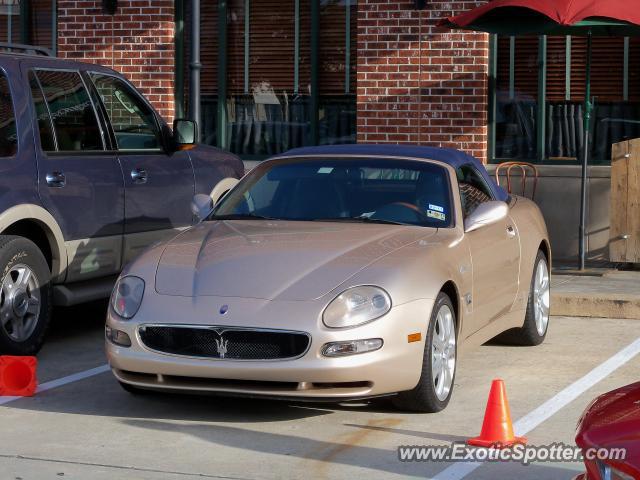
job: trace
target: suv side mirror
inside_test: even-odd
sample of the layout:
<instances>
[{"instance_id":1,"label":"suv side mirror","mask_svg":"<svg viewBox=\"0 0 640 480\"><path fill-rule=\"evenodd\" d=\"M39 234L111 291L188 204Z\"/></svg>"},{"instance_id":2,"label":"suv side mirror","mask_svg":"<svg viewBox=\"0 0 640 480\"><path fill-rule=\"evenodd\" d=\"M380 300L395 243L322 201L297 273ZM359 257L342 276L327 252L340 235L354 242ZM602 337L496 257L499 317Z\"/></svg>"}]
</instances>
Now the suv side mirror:
<instances>
[{"instance_id":1,"label":"suv side mirror","mask_svg":"<svg viewBox=\"0 0 640 480\"><path fill-rule=\"evenodd\" d=\"M173 139L177 149L183 149L191 147L197 143L197 123L191 120L181 119L176 119L173 123Z\"/></svg>"},{"instance_id":2,"label":"suv side mirror","mask_svg":"<svg viewBox=\"0 0 640 480\"><path fill-rule=\"evenodd\" d=\"M198 219L200 221L204 220L212 211L214 206L213 202L210 196L205 194L196 194L193 198L191 204L191 211Z\"/></svg>"},{"instance_id":3,"label":"suv side mirror","mask_svg":"<svg viewBox=\"0 0 640 480\"><path fill-rule=\"evenodd\" d=\"M499 201L490 201L481 204L473 211L465 221L465 234L495 223L507 217L509 208L505 202Z\"/></svg>"}]
</instances>

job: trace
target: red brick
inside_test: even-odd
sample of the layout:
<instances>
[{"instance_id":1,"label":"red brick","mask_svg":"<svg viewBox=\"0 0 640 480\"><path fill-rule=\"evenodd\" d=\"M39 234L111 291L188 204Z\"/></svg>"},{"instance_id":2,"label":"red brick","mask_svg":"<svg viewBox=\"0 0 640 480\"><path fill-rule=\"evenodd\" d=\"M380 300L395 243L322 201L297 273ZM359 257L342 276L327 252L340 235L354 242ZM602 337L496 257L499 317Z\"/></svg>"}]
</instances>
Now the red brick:
<instances>
[{"instance_id":1,"label":"red brick","mask_svg":"<svg viewBox=\"0 0 640 480\"><path fill-rule=\"evenodd\" d=\"M486 161L487 140L488 52L488 36L482 33L450 31L435 27L437 19L464 11L485 2L478 0L447 2L428 2L425 11L416 11L412 0L360 0L358 4L358 91L357 100L358 118L366 118L365 122L358 121L358 142L416 143L460 148Z\"/></svg>"},{"instance_id":2,"label":"red brick","mask_svg":"<svg viewBox=\"0 0 640 480\"><path fill-rule=\"evenodd\" d=\"M103 64L126 75L154 105L158 111L168 122L172 121L174 114L174 75L175 55L173 38L174 34L174 0L120 0L117 13L114 17L102 14L102 0L58 0L58 55L63 58L69 58Z\"/></svg>"}]
</instances>

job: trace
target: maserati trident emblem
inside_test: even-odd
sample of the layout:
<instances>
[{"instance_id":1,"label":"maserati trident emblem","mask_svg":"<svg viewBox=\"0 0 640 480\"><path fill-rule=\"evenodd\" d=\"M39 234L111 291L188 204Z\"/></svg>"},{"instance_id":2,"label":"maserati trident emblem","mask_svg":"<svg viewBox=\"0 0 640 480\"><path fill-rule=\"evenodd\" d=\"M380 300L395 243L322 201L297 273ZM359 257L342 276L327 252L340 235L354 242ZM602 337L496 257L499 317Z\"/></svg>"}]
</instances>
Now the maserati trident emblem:
<instances>
[{"instance_id":1,"label":"maserati trident emblem","mask_svg":"<svg viewBox=\"0 0 640 480\"><path fill-rule=\"evenodd\" d=\"M228 340L225 340L221 337L220 339L216 339L216 349L218 354L221 359L224 359L227 352L228 342Z\"/></svg>"}]
</instances>

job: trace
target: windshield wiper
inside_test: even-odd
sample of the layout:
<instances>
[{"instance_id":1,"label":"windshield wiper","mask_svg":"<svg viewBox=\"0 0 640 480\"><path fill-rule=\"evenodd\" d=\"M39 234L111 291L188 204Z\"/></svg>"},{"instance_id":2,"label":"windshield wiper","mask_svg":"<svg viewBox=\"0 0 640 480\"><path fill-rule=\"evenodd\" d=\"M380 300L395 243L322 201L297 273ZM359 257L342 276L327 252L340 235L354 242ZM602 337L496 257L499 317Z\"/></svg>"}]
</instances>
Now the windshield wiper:
<instances>
[{"instance_id":1,"label":"windshield wiper","mask_svg":"<svg viewBox=\"0 0 640 480\"><path fill-rule=\"evenodd\" d=\"M275 218L254 214L229 214L227 215L214 215L209 217L209 220L276 220Z\"/></svg>"},{"instance_id":2,"label":"windshield wiper","mask_svg":"<svg viewBox=\"0 0 640 480\"><path fill-rule=\"evenodd\" d=\"M367 223L379 224L398 225L412 225L412 224L382 219L376 219L368 217L362 216L356 217L346 217L324 218L320 218L312 220L314 221L337 222Z\"/></svg>"}]
</instances>

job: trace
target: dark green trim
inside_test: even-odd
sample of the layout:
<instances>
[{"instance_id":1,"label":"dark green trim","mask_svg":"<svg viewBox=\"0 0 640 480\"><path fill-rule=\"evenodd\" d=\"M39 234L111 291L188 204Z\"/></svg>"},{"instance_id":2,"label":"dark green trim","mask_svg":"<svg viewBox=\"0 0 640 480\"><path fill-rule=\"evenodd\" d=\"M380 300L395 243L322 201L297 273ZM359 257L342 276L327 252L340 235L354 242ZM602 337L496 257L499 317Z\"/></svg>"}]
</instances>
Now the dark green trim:
<instances>
[{"instance_id":1,"label":"dark green trim","mask_svg":"<svg viewBox=\"0 0 640 480\"><path fill-rule=\"evenodd\" d=\"M175 118L184 118L185 113L184 108L185 103L184 86L185 69L184 52L185 47L184 44L184 17L185 11L184 4L184 0L175 0L175 10L174 14L175 18L175 68L174 91L175 113Z\"/></svg>"},{"instance_id":2,"label":"dark green trim","mask_svg":"<svg viewBox=\"0 0 640 480\"><path fill-rule=\"evenodd\" d=\"M623 64L623 101L628 101L629 97L629 55L630 41L629 37L624 37L624 49L623 53L624 57Z\"/></svg>"},{"instance_id":3,"label":"dark green trim","mask_svg":"<svg viewBox=\"0 0 640 480\"><path fill-rule=\"evenodd\" d=\"M295 0L294 5L295 10L294 15L294 30L295 28L294 37L294 94L299 94L299 71L300 49L300 0Z\"/></svg>"},{"instance_id":4,"label":"dark green trim","mask_svg":"<svg viewBox=\"0 0 640 480\"><path fill-rule=\"evenodd\" d=\"M587 39L586 77L584 107L584 126L585 132L590 132L590 123L593 107L593 103L591 97L591 84L592 62L592 34L588 34ZM587 140L585 140L585 148L588 153L589 151L589 146Z\"/></svg>"},{"instance_id":5,"label":"dark green trim","mask_svg":"<svg viewBox=\"0 0 640 480\"><path fill-rule=\"evenodd\" d=\"M227 36L227 0L219 0L218 5L218 76L217 74L218 86L217 125L216 131L217 137L217 147L227 149L227 137L226 133L227 127Z\"/></svg>"},{"instance_id":6,"label":"dark green trim","mask_svg":"<svg viewBox=\"0 0 640 480\"><path fill-rule=\"evenodd\" d=\"M351 0L346 0L345 3L345 69L345 94L350 94L350 83L351 55L350 56L351 48Z\"/></svg>"},{"instance_id":7,"label":"dark green trim","mask_svg":"<svg viewBox=\"0 0 640 480\"><path fill-rule=\"evenodd\" d=\"M488 110L488 148L487 157L489 162L495 162L496 129L497 98L496 97L497 73L498 43L498 35L491 35L489 43L488 86L488 97L489 101Z\"/></svg>"},{"instance_id":8,"label":"dark green trim","mask_svg":"<svg viewBox=\"0 0 640 480\"><path fill-rule=\"evenodd\" d=\"M542 161L546 155L545 147L546 131L546 80L547 64L546 60L547 52L547 36L543 35L539 37L538 66L539 70L538 75L538 89L537 136L537 160Z\"/></svg>"},{"instance_id":9,"label":"dark green trim","mask_svg":"<svg viewBox=\"0 0 640 480\"><path fill-rule=\"evenodd\" d=\"M510 36L509 49L509 99L512 100L515 98L515 36Z\"/></svg>"},{"instance_id":10,"label":"dark green trim","mask_svg":"<svg viewBox=\"0 0 640 480\"><path fill-rule=\"evenodd\" d=\"M19 13L20 17L20 43L27 45L31 43L30 18L30 0L21 0Z\"/></svg>"},{"instance_id":11,"label":"dark green trim","mask_svg":"<svg viewBox=\"0 0 640 480\"><path fill-rule=\"evenodd\" d=\"M52 0L52 24L51 28L52 36L52 50L54 55L57 55L57 38L58 34L57 19L57 0Z\"/></svg>"},{"instance_id":12,"label":"dark green trim","mask_svg":"<svg viewBox=\"0 0 640 480\"><path fill-rule=\"evenodd\" d=\"M570 102L571 96L571 74L572 38L570 35L565 38L565 100Z\"/></svg>"},{"instance_id":13,"label":"dark green trim","mask_svg":"<svg viewBox=\"0 0 640 480\"><path fill-rule=\"evenodd\" d=\"M249 84L250 62L250 12L251 4L250 0L244 0L244 79L244 83L243 90L245 94L249 94Z\"/></svg>"},{"instance_id":14,"label":"dark green trim","mask_svg":"<svg viewBox=\"0 0 640 480\"><path fill-rule=\"evenodd\" d=\"M311 0L311 39L310 43L311 49L310 59L311 67L311 77L310 81L311 85L310 112L310 124L311 136L310 141L312 145L317 145L319 141L319 35L320 13L320 0Z\"/></svg>"}]
</instances>

